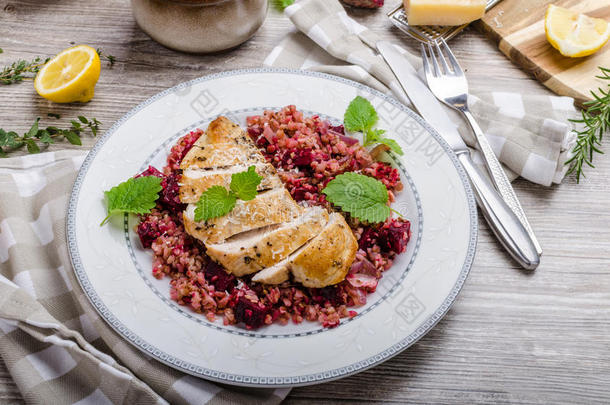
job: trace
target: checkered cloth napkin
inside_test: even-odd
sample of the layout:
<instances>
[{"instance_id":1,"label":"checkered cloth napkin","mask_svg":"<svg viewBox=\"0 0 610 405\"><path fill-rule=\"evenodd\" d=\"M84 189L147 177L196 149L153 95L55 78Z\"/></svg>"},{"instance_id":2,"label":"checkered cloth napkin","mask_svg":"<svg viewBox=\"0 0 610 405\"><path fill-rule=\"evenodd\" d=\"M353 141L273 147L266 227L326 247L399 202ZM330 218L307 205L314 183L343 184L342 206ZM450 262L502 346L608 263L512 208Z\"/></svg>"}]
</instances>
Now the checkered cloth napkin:
<instances>
[{"instance_id":1,"label":"checkered cloth napkin","mask_svg":"<svg viewBox=\"0 0 610 405\"><path fill-rule=\"evenodd\" d=\"M509 91L502 91L502 82L498 81L498 91L490 93L477 93L476 88L472 89L476 95L469 98L471 108L499 159L504 165L509 176L513 178L520 176L535 183L547 186L561 182L566 172L565 163L573 146L575 139L568 119L577 117L572 98L564 97L523 95ZM300 0L285 9L285 13L294 24L297 30L289 34L267 57L264 64L271 66L309 69L341 76L363 83L383 92L391 93L406 104L410 103L387 64L373 50L380 39L375 33L351 19L337 0ZM476 141L464 120L454 111L447 109L469 147L475 147ZM398 50L405 55L418 70L422 67L420 58L397 46ZM475 162L483 163L477 151L474 156Z\"/></svg>"},{"instance_id":2,"label":"checkered cloth napkin","mask_svg":"<svg viewBox=\"0 0 610 405\"><path fill-rule=\"evenodd\" d=\"M0 354L27 404L68 404L91 405L122 404L127 405L150 404L278 404L286 397L290 389L240 389L222 386L179 372L152 359L130 345L103 321L84 295L74 276L66 246L65 221L67 203L74 179L85 155L82 151L60 151L0 160Z\"/></svg>"}]
</instances>

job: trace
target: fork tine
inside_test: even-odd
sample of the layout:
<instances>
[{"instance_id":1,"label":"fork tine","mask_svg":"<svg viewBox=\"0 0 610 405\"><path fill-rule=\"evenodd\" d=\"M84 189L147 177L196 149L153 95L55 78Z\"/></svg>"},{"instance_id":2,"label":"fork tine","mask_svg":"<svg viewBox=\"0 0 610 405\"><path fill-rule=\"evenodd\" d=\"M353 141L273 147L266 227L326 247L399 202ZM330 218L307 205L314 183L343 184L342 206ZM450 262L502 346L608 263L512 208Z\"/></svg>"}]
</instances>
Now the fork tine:
<instances>
[{"instance_id":1,"label":"fork tine","mask_svg":"<svg viewBox=\"0 0 610 405\"><path fill-rule=\"evenodd\" d=\"M442 39L441 42L445 51L447 54L450 61L452 65L453 71L458 75L463 75L463 71L459 63L455 57L453 53L446 43L444 39Z\"/></svg>"},{"instance_id":2,"label":"fork tine","mask_svg":"<svg viewBox=\"0 0 610 405\"><path fill-rule=\"evenodd\" d=\"M433 77L432 73L430 69L429 59L427 54L426 52L426 48L422 42L421 47L421 51L423 64L423 68L426 76L427 81L429 82Z\"/></svg>"},{"instance_id":3,"label":"fork tine","mask_svg":"<svg viewBox=\"0 0 610 405\"><path fill-rule=\"evenodd\" d=\"M430 43L428 43L428 50L430 54L430 59L432 63L434 70L434 77L438 77L441 75L440 68L437 61L434 51Z\"/></svg>"},{"instance_id":4,"label":"fork tine","mask_svg":"<svg viewBox=\"0 0 610 405\"><path fill-rule=\"evenodd\" d=\"M439 41L434 41L436 50L437 51L442 64L445 72L445 74L451 74L451 70L448 65L442 50L439 45Z\"/></svg>"}]
</instances>

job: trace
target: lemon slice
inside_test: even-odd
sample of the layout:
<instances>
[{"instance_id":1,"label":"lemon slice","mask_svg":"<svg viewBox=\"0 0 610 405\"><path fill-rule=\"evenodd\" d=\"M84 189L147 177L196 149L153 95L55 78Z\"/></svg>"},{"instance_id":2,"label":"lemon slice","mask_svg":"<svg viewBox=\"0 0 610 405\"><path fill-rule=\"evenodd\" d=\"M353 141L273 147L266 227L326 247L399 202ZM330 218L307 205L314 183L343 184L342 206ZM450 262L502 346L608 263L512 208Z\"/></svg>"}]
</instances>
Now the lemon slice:
<instances>
[{"instance_id":1,"label":"lemon slice","mask_svg":"<svg viewBox=\"0 0 610 405\"><path fill-rule=\"evenodd\" d=\"M36 76L34 83L35 88L39 95L49 100L60 103L79 102L87 102L94 96L94 89L100 74L101 65L99 56L96 50L86 45L78 45L62 51L43 66Z\"/></svg>"},{"instance_id":2,"label":"lemon slice","mask_svg":"<svg viewBox=\"0 0 610 405\"><path fill-rule=\"evenodd\" d=\"M579 14L567 9L550 4L548 7L545 18L545 26L546 36L551 45L558 50L562 55L570 57L581 57L593 54L603 47L610 37L610 26L608 22L602 19L589 17L583 14Z\"/></svg>"}]
</instances>

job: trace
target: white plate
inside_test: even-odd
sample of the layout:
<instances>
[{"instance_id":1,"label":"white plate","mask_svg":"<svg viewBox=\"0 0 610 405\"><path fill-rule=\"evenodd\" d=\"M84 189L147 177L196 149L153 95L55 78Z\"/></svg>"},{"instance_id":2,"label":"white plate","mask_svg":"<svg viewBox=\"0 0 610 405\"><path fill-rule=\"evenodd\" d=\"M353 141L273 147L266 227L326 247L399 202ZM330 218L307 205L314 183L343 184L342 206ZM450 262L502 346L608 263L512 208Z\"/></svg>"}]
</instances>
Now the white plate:
<instances>
[{"instance_id":1,"label":"white plate","mask_svg":"<svg viewBox=\"0 0 610 405\"><path fill-rule=\"evenodd\" d=\"M373 366L395 355L417 341L437 323L453 303L466 278L474 256L477 235L476 208L470 186L455 156L441 138L414 113L396 100L355 82L319 73L277 69L257 69L227 72L197 79L160 93L135 108L116 123L96 144L87 157L78 175L70 201L67 224L70 255L78 279L92 303L106 321L129 342L152 357L184 372L219 382L246 386L273 387L313 384L343 377ZM178 138L194 128L203 128L218 115L226 115L244 125L246 116L260 113L263 108L279 108L292 103L309 114L319 113L336 122L340 122L347 105L358 94L370 99L380 115L379 125L398 141L406 154L402 157L388 157L400 170L405 189L398 195L394 206L412 222L412 238L405 253L398 256L391 269L384 273L376 292L368 295L368 305L356 309L359 315L332 329L325 329L316 323L273 325L251 332L237 326L223 326L221 320L214 323L169 299L169 281L152 278L150 252L143 249L133 231L136 218L115 216L108 226L98 226L105 215L103 192L152 164L161 169L170 148Z\"/></svg>"}]
</instances>

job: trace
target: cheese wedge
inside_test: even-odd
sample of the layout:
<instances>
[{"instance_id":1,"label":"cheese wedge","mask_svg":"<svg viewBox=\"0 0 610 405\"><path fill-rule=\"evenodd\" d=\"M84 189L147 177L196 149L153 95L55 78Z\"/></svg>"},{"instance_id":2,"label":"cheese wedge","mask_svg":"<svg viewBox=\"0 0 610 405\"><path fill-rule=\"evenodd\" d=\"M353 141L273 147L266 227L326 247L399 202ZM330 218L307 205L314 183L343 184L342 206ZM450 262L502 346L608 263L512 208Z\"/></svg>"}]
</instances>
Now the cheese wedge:
<instances>
[{"instance_id":1,"label":"cheese wedge","mask_svg":"<svg viewBox=\"0 0 610 405\"><path fill-rule=\"evenodd\" d=\"M461 25L469 23L480 18L485 14L487 0L404 0L405 11L407 15L407 19L410 25L430 25L453 26Z\"/></svg>"}]
</instances>

